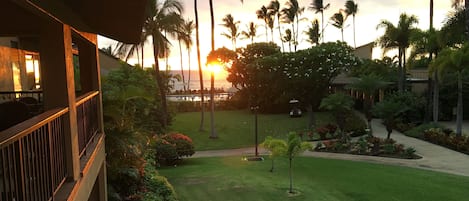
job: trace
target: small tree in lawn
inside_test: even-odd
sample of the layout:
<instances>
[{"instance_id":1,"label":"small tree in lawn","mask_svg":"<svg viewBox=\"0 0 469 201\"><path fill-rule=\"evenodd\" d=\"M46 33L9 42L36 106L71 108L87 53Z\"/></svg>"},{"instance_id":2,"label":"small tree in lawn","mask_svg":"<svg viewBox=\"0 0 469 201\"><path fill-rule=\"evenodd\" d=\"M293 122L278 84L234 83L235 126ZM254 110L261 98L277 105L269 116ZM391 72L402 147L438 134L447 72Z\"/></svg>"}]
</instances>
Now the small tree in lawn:
<instances>
[{"instance_id":1,"label":"small tree in lawn","mask_svg":"<svg viewBox=\"0 0 469 201\"><path fill-rule=\"evenodd\" d=\"M294 132L290 132L288 136L287 147L286 154L289 160L289 170L290 184L289 193L295 193L293 192L292 173L292 160L298 155L302 153L307 150L312 148L311 144L307 142L302 142L300 137Z\"/></svg>"},{"instance_id":2,"label":"small tree in lawn","mask_svg":"<svg viewBox=\"0 0 469 201\"><path fill-rule=\"evenodd\" d=\"M346 138L344 131L346 116L347 113L351 112L353 104L353 101L351 97L342 93L336 93L328 96L321 101L320 108L332 111L333 114L336 120L336 122L339 128L342 133L342 139L345 140Z\"/></svg>"},{"instance_id":3,"label":"small tree in lawn","mask_svg":"<svg viewBox=\"0 0 469 201\"><path fill-rule=\"evenodd\" d=\"M382 119L383 123L385 126L388 133L387 135L387 139L390 139L390 136L395 125L397 118L401 113L406 111L407 107L398 102L386 101L382 101L384 102L380 102L373 107L373 114Z\"/></svg>"},{"instance_id":4,"label":"small tree in lawn","mask_svg":"<svg viewBox=\"0 0 469 201\"><path fill-rule=\"evenodd\" d=\"M262 146L266 149L270 151L271 154L270 155L272 164L271 167L270 172L273 172L274 168L274 159L279 156L284 156L286 152L287 148L287 144L284 140L272 138L271 136L267 136L265 140L261 145Z\"/></svg>"}]
</instances>

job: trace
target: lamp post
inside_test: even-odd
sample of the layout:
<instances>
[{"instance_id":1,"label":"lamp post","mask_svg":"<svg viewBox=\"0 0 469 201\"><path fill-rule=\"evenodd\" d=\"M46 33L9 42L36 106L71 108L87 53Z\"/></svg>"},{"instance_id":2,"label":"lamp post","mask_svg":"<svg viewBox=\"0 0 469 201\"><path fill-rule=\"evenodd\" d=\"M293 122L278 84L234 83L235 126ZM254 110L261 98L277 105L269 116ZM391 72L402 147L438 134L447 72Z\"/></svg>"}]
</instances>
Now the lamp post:
<instances>
[{"instance_id":1,"label":"lamp post","mask_svg":"<svg viewBox=\"0 0 469 201\"><path fill-rule=\"evenodd\" d=\"M258 112L259 106L252 106L251 109L252 110L254 111L255 117L255 156L258 157Z\"/></svg>"}]
</instances>

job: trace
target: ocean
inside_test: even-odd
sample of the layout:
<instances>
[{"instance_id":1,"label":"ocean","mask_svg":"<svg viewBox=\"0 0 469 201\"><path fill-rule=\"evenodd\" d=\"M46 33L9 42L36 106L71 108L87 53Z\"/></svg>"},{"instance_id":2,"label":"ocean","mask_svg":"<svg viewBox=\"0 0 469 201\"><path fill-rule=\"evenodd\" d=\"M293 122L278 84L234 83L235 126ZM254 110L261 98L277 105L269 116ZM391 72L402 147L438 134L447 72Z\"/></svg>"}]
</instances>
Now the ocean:
<instances>
[{"instance_id":1,"label":"ocean","mask_svg":"<svg viewBox=\"0 0 469 201\"><path fill-rule=\"evenodd\" d=\"M193 71L192 69L189 73L189 71L185 70L184 72L184 76L186 84L186 90L188 85L191 90L199 90L200 88L199 76L198 71ZM226 75L222 77L215 77L214 86L216 89L231 90L232 86L230 82L226 81ZM210 73L206 72L204 72L203 76L203 80L204 88L208 90L209 88L210 90ZM179 90L183 90L183 88L182 75L180 82L175 79L173 79L174 83L173 91ZM175 75L181 75L181 71L176 70L172 70L171 69L170 74ZM190 82L188 83L187 84L188 80L190 74Z\"/></svg>"}]
</instances>

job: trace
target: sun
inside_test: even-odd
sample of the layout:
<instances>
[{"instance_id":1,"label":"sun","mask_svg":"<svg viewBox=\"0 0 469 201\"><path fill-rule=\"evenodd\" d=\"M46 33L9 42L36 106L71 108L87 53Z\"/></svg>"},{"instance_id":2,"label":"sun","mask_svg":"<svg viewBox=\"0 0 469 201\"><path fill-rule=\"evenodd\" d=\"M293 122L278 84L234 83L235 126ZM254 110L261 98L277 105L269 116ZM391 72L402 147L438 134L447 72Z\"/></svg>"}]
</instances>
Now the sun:
<instances>
[{"instance_id":1,"label":"sun","mask_svg":"<svg viewBox=\"0 0 469 201\"><path fill-rule=\"evenodd\" d=\"M211 62L207 64L207 67L209 71L214 73L214 75L218 77L218 76L222 76L222 73L223 75L225 71L222 65L218 62Z\"/></svg>"}]
</instances>

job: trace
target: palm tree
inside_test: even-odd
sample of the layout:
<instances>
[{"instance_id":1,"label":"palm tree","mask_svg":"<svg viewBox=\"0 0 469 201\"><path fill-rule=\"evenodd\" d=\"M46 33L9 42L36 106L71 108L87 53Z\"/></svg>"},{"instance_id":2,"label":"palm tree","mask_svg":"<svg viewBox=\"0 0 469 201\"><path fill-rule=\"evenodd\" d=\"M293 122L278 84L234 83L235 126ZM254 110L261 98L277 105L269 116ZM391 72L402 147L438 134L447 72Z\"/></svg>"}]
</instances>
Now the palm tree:
<instances>
[{"instance_id":1,"label":"palm tree","mask_svg":"<svg viewBox=\"0 0 469 201\"><path fill-rule=\"evenodd\" d=\"M467 37L469 37L469 0L452 0L453 2L453 7L455 8L459 8L461 5L463 1L464 3L464 11L466 19L465 20L466 36Z\"/></svg>"},{"instance_id":2,"label":"palm tree","mask_svg":"<svg viewBox=\"0 0 469 201\"><path fill-rule=\"evenodd\" d=\"M294 193L293 190L292 169L292 162L295 157L307 150L312 148L312 145L308 142L302 142L300 138L296 133L292 132L291 131L288 135L288 140L286 144L287 144L286 154L289 160L289 170L290 184L289 193Z\"/></svg>"},{"instance_id":3,"label":"palm tree","mask_svg":"<svg viewBox=\"0 0 469 201\"><path fill-rule=\"evenodd\" d=\"M191 41L191 36L187 34L185 30L185 26L187 22L184 20L183 20L182 24L183 25L178 28L180 29L177 34L178 45L179 49L180 57L180 62L181 74L183 85L183 91L186 92L186 87L184 71L183 66L183 57L182 46L182 42L187 43L186 41Z\"/></svg>"},{"instance_id":4,"label":"palm tree","mask_svg":"<svg viewBox=\"0 0 469 201\"><path fill-rule=\"evenodd\" d=\"M266 38L266 42L268 42L268 29L269 17L270 19L269 15L268 10L265 6L262 6L261 9L260 9L256 11L257 18L263 20L265 24L265 30Z\"/></svg>"},{"instance_id":5,"label":"palm tree","mask_svg":"<svg viewBox=\"0 0 469 201\"><path fill-rule=\"evenodd\" d=\"M340 11L336 13L330 18L332 21L333 22L332 25L340 30L341 32L342 41L344 41L343 28L344 30L344 23L346 19L342 13L341 11Z\"/></svg>"},{"instance_id":6,"label":"palm tree","mask_svg":"<svg viewBox=\"0 0 469 201\"><path fill-rule=\"evenodd\" d=\"M462 134L463 107L463 88L462 73L469 71L469 43L465 43L462 48L458 49L448 48L443 50L439 55L433 62L431 65L434 70L437 70L441 78L441 74L449 72L452 73L456 73L458 78L458 89L457 116L456 124L457 122L456 136L460 137Z\"/></svg>"},{"instance_id":7,"label":"palm tree","mask_svg":"<svg viewBox=\"0 0 469 201\"><path fill-rule=\"evenodd\" d=\"M253 23L255 22L250 22L249 25L246 26L247 30L248 31L242 31L241 35L245 36L246 39L250 39L251 40L251 44L255 43L254 42L254 38L256 37L257 25Z\"/></svg>"},{"instance_id":8,"label":"palm tree","mask_svg":"<svg viewBox=\"0 0 469 201\"><path fill-rule=\"evenodd\" d=\"M390 139L393 128L395 127L396 121L401 113L405 112L408 108L400 102L397 102L386 100L383 101L378 103L374 106L372 111L375 116L382 119L383 123L385 126L388 133L387 134L387 139Z\"/></svg>"},{"instance_id":9,"label":"palm tree","mask_svg":"<svg viewBox=\"0 0 469 201\"><path fill-rule=\"evenodd\" d=\"M294 44L294 51L296 51L297 44L298 38L298 33L299 15L301 15L304 11L304 7L300 7L298 1L296 0L288 0L286 3L287 8L282 9L283 18L286 23L291 23L292 27L291 32L292 30L292 40ZM296 30L295 27L295 22L296 24Z\"/></svg>"},{"instance_id":10,"label":"palm tree","mask_svg":"<svg viewBox=\"0 0 469 201\"><path fill-rule=\"evenodd\" d=\"M313 45L318 45L319 43L320 34L319 31L319 23L317 19L313 20L310 27L308 27L307 31L303 32L308 36L307 42L311 43Z\"/></svg>"},{"instance_id":11,"label":"palm tree","mask_svg":"<svg viewBox=\"0 0 469 201\"><path fill-rule=\"evenodd\" d=\"M399 71L398 87L400 92L404 91L405 77L406 50L409 46L410 42L410 37L416 30L414 26L418 23L418 18L414 15L409 16L403 12L400 16L397 28L390 22L386 20L381 21L379 25L378 23L377 29L381 28L385 28L385 34L379 38L377 42L385 51L396 48L398 49Z\"/></svg>"},{"instance_id":12,"label":"palm tree","mask_svg":"<svg viewBox=\"0 0 469 201\"><path fill-rule=\"evenodd\" d=\"M197 1L199 0L194 0L194 8L195 20L196 38L197 58L198 62L198 66L199 80L200 86L201 106L201 115L200 122L199 131L204 131L204 113L205 109L204 104L204 94L203 75L202 66L201 61L199 35L199 25L198 14Z\"/></svg>"},{"instance_id":13,"label":"palm tree","mask_svg":"<svg viewBox=\"0 0 469 201\"><path fill-rule=\"evenodd\" d=\"M222 20L224 23L220 25L228 29L228 33L222 33L222 35L226 37L232 41L233 49L233 51L236 51L236 41L240 34L238 31L238 24L240 23L239 21L235 21L232 15L231 14L227 14Z\"/></svg>"},{"instance_id":14,"label":"palm tree","mask_svg":"<svg viewBox=\"0 0 469 201\"><path fill-rule=\"evenodd\" d=\"M358 11L358 4L353 1L355 0L347 0L345 4L345 8L346 18L348 17L346 16L352 15L353 19L353 32L354 42L354 46L356 49L356 45L355 28L355 16Z\"/></svg>"},{"instance_id":15,"label":"palm tree","mask_svg":"<svg viewBox=\"0 0 469 201\"><path fill-rule=\"evenodd\" d=\"M214 99L214 91L215 93L214 84L214 73L212 70L211 75L211 77L210 82L211 80L210 95L210 121L211 133L209 138L213 139L217 139L218 137L215 130L215 125L214 118L215 120L214 112L215 108ZM214 34L215 24L213 6L213 0L209 0L210 11L211 19L211 52L215 51L215 43Z\"/></svg>"},{"instance_id":16,"label":"palm tree","mask_svg":"<svg viewBox=\"0 0 469 201\"><path fill-rule=\"evenodd\" d=\"M162 102L162 111L163 127L167 127L166 126L168 122L168 117L166 95L166 90L163 78L160 73L160 71L158 59L167 55L169 51L170 42L164 33L174 34L179 32L179 27L182 23L181 14L183 10L183 4L177 0L165 0L161 2L158 0L152 0L148 3L150 3L149 16L146 18L144 26L148 33L148 34L152 36L152 40L155 64L154 67L154 75L156 79Z\"/></svg>"},{"instance_id":17,"label":"palm tree","mask_svg":"<svg viewBox=\"0 0 469 201\"><path fill-rule=\"evenodd\" d=\"M322 42L324 42L324 11L329 8L330 4L329 3L325 5L323 4L323 0L313 0L311 4L310 5L309 9L314 10L316 14L320 12L322 17L321 20L322 18L321 27L322 25L321 32Z\"/></svg>"},{"instance_id":18,"label":"palm tree","mask_svg":"<svg viewBox=\"0 0 469 201\"><path fill-rule=\"evenodd\" d=\"M183 38L183 41L185 45L187 50L188 64L188 72L189 70L188 77L188 83L187 90L191 91L190 90L191 70L191 68L190 51L193 44L192 35L192 33L195 27L194 24L195 23L191 20L186 20L182 28L183 33L184 32L186 37Z\"/></svg>"},{"instance_id":19,"label":"palm tree","mask_svg":"<svg viewBox=\"0 0 469 201\"><path fill-rule=\"evenodd\" d=\"M346 135L344 131L346 120L346 114L350 112L351 112L353 104L353 99L349 96L342 93L334 93L322 99L319 107L322 109L331 110L336 120L337 124L339 128L342 133L342 140L347 140Z\"/></svg>"},{"instance_id":20,"label":"palm tree","mask_svg":"<svg viewBox=\"0 0 469 201\"><path fill-rule=\"evenodd\" d=\"M280 19L281 14L280 9L280 4L278 0L272 0L267 8L271 14L271 15L275 15L277 18L277 23L280 39L282 39L281 27L280 22L281 24ZM282 47L282 51L284 51L284 45L282 41L281 43Z\"/></svg>"},{"instance_id":21,"label":"palm tree","mask_svg":"<svg viewBox=\"0 0 469 201\"><path fill-rule=\"evenodd\" d=\"M288 29L284 32L286 33L283 35L282 41L284 42L288 42L289 47L289 51L291 52L291 48L292 38L293 40L292 35L292 33L290 29Z\"/></svg>"},{"instance_id":22,"label":"palm tree","mask_svg":"<svg viewBox=\"0 0 469 201\"><path fill-rule=\"evenodd\" d=\"M371 124L372 117L371 108L373 108L374 102L374 96L377 91L386 87L388 83L381 80L383 80L384 79L379 76L372 74L368 75L366 75L362 76L359 80L353 82L350 87L355 90L362 92L365 96L364 100L365 104L366 117L368 122L368 128L370 129L370 133L372 133L372 129Z\"/></svg>"}]
</instances>

